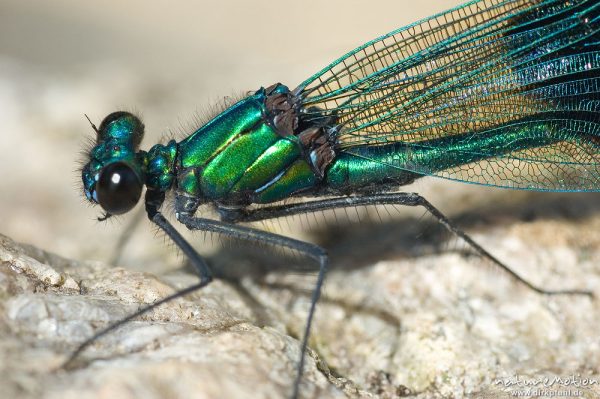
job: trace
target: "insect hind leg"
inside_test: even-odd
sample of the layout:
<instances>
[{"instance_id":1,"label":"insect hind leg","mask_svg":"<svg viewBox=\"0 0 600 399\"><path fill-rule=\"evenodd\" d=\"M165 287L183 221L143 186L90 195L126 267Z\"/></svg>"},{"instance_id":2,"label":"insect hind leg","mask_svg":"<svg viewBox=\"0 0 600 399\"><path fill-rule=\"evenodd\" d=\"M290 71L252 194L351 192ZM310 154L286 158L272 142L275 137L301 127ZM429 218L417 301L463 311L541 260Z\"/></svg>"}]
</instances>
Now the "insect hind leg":
<instances>
[{"instance_id":1,"label":"insect hind leg","mask_svg":"<svg viewBox=\"0 0 600 399\"><path fill-rule=\"evenodd\" d=\"M343 197L339 197L300 203L269 206L257 209L246 209L229 212L225 209L220 209L221 215L224 219L234 222L250 222L271 219L305 213L348 207L382 205L400 205L414 207L420 206L424 208L445 228L452 234L464 240L473 251L503 270L517 281L535 292L546 295L584 295L593 297L593 293L589 291L576 289L550 290L539 287L527 280L491 254L455 225L438 209L423 197L416 193L398 192L400 193L386 193Z\"/></svg>"},{"instance_id":2,"label":"insect hind leg","mask_svg":"<svg viewBox=\"0 0 600 399\"><path fill-rule=\"evenodd\" d=\"M199 202L196 198L178 195L175 201L176 218L190 230L198 230L222 234L228 237L253 242L258 242L290 249L298 252L315 260L320 265L316 283L312 293L310 306L303 334L300 357L293 387L292 399L298 398L300 384L302 379L309 337L317 305L328 268L329 260L326 251L319 246L303 241L249 227L236 225L231 223L192 216L198 207Z\"/></svg>"}]
</instances>

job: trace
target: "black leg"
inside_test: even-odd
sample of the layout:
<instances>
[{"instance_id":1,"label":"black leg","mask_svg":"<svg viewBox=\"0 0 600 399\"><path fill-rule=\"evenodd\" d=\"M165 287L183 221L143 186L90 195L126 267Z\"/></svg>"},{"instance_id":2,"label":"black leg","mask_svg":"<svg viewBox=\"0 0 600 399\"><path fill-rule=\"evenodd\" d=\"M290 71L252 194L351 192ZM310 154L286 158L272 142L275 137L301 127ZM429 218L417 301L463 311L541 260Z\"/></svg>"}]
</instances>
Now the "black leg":
<instances>
[{"instance_id":1,"label":"black leg","mask_svg":"<svg viewBox=\"0 0 600 399\"><path fill-rule=\"evenodd\" d=\"M572 289L560 290L549 290L538 287L526 280L479 245L469 236L457 227L441 212L423 197L416 193L401 193L391 193L343 197L312 201L294 204L271 206L255 209L219 209L222 218L233 223L242 222L250 222L338 208L375 205L387 205L422 206L431 214L448 230L465 241L476 253L492 262L518 281L534 291L546 295L558 295L569 294L593 296L592 292L583 290Z\"/></svg>"},{"instance_id":2,"label":"black leg","mask_svg":"<svg viewBox=\"0 0 600 399\"><path fill-rule=\"evenodd\" d=\"M205 261L189 244L165 218L158 210L164 199L164 193L158 193L147 190L146 197L146 209L149 217L159 228L165 232L187 257L195 268L200 278L200 282L194 285L179 291L160 300L144 307L132 314L110 325L99 331L79 345L62 366L62 368L69 368L80 354L95 341L105 335L141 315L163 304L193 292L202 288L209 284L212 280L212 274Z\"/></svg>"},{"instance_id":3,"label":"black leg","mask_svg":"<svg viewBox=\"0 0 600 399\"><path fill-rule=\"evenodd\" d=\"M328 258L325 250L318 246L313 244L283 236L243 226L233 225L225 222L193 217L189 212L182 211L177 213L178 220L191 230L199 230L219 233L234 238L245 240L265 243L294 250L316 260L319 264L319 271L316 284L312 294L310 307L303 335L300 358L293 389L292 398L297 399L299 392L299 387L303 372L308 341L310 334L311 326L327 270L328 262Z\"/></svg>"}]
</instances>

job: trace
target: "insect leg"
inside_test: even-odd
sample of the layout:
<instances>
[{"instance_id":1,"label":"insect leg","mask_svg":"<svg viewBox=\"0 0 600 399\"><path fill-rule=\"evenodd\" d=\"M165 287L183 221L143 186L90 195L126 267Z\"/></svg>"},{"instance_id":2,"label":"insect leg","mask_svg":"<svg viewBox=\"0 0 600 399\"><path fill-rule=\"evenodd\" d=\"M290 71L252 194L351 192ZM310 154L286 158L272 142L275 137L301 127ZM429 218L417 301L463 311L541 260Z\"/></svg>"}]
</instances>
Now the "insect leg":
<instances>
[{"instance_id":1,"label":"insect leg","mask_svg":"<svg viewBox=\"0 0 600 399\"><path fill-rule=\"evenodd\" d=\"M294 382L292 398L297 398L305 361L305 356L312 323L316 307L327 270L328 262L328 258L324 249L316 245L302 241L248 227L235 225L225 222L202 218L194 217L185 212L177 214L177 219L190 230L199 230L219 233L229 237L243 240L266 243L295 250L315 260L319 263L319 271L316 284L312 294L310 307L303 334L300 358L296 377Z\"/></svg>"},{"instance_id":2,"label":"insect leg","mask_svg":"<svg viewBox=\"0 0 600 399\"><path fill-rule=\"evenodd\" d=\"M209 284L212 280L212 274L205 261L167 220L158 210L164 199L164 193L159 193L148 190L146 194L146 210L150 219L154 223L169 236L174 243L178 246L187 257L195 268L200 278L198 283L186 288L144 307L124 318L110 325L99 331L79 345L62 366L62 368L69 368L80 354L95 341L105 335L141 315L161 305L200 289Z\"/></svg>"},{"instance_id":3,"label":"insect leg","mask_svg":"<svg viewBox=\"0 0 600 399\"><path fill-rule=\"evenodd\" d=\"M233 222L249 222L288 216L305 213L339 208L376 205L387 205L422 206L442 224L448 231L464 240L477 254L489 260L494 264L502 269L519 282L536 292L546 295L582 295L593 296L592 292L578 289L552 290L541 288L531 283L495 257L478 244L468 235L451 222L444 214L418 193L400 193L387 193L333 198L293 204L276 205L255 209L241 209L237 210L219 209L222 219Z\"/></svg>"}]
</instances>

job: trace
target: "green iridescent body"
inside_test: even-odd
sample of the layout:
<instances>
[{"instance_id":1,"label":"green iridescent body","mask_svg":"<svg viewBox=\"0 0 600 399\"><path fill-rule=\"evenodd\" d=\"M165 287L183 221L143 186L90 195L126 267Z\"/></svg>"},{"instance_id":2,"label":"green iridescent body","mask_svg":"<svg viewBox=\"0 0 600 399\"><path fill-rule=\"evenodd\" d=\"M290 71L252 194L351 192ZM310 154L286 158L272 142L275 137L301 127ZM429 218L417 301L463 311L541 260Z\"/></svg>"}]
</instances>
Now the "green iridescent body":
<instances>
[{"instance_id":1,"label":"green iridescent body","mask_svg":"<svg viewBox=\"0 0 600 399\"><path fill-rule=\"evenodd\" d=\"M410 164L427 165L432 173L452 167L484 160L490 154L498 155L518 149L539 147L555 142L544 123L526 124L508 131L490 132L471 137L455 136L425 141L419 147L396 143L378 146L367 145L354 147L352 153L340 153L331 162L322 178L316 175L307 159L303 156L304 148L296 136L282 136L270 122L265 104L265 89L242 100L219 115L178 144L172 141L166 146L156 145L145 155L146 178L150 187L166 191L173 183L179 192L222 204L243 206L248 204L274 202L297 195L347 194L381 190L391 185L398 186L409 183L424 175L397 168L397 164ZM449 151L461 155L453 158L445 156ZM531 134L537 130L539 134Z\"/></svg>"},{"instance_id":2,"label":"green iridescent body","mask_svg":"<svg viewBox=\"0 0 600 399\"><path fill-rule=\"evenodd\" d=\"M223 204L244 206L253 203L267 203L277 201L297 195L317 195L327 192L358 192L363 188L391 181L402 184L414 180L415 174L386 165L386 159L401 156L398 144L382 148L374 154L365 146L372 159L364 159L354 155L344 154L333 160L324 177L320 179L311 168L310 163L302 156L304 149L296 136L281 137L268 120L265 105L265 92L262 88L257 93L242 100L219 115L178 144L169 143L168 148L176 148L177 155L168 162L160 162L161 168L146 169L146 178L150 181L175 182L175 190L188 195ZM153 154L162 154L165 147L156 144L146 156L146 165L158 165ZM439 149L420 155L424 158L435 155ZM171 188L168 183L160 187L161 192Z\"/></svg>"},{"instance_id":3,"label":"green iridescent body","mask_svg":"<svg viewBox=\"0 0 600 399\"><path fill-rule=\"evenodd\" d=\"M84 190L89 200L97 202L95 184L103 167L117 161L127 163L150 190L161 193L174 188L178 193L218 205L238 207L279 201L294 196L344 195L390 191L423 176L430 175L472 183L519 189L559 191L600 191L600 2L593 0L483 0L469 3L375 39L340 58L292 90L280 84L260 90L228 108L180 142L154 146L147 152L138 150L144 126L127 116L99 128L97 146L90 151L90 162L83 170Z\"/></svg>"},{"instance_id":4,"label":"green iridescent body","mask_svg":"<svg viewBox=\"0 0 600 399\"><path fill-rule=\"evenodd\" d=\"M282 170L294 174L294 185L301 185L306 182L301 178L303 174L312 177L308 164L301 159L301 146L295 136L283 137L277 133L266 117L267 111L265 107L265 90L263 89L234 105L179 143L176 165L177 175L177 189L191 196L201 196L207 200L229 203L269 202L268 198L274 196L273 188L267 187L271 181L276 185L275 192L284 195L283 190L279 189L286 177L276 178ZM291 187L292 192L296 191L296 187Z\"/></svg>"}]
</instances>

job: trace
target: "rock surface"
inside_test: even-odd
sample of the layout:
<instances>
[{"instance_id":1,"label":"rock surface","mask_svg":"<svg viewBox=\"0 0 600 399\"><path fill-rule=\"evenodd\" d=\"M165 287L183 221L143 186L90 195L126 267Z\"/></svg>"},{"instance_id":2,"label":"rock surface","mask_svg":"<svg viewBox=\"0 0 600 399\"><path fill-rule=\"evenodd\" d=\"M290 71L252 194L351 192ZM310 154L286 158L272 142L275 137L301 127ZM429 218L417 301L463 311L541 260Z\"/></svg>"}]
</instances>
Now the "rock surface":
<instances>
[{"instance_id":1,"label":"rock surface","mask_svg":"<svg viewBox=\"0 0 600 399\"><path fill-rule=\"evenodd\" d=\"M2 365L0 392L2 397L30 397L69 398L73 397L148 398L185 397L193 393L192 397L285 397L290 388L299 352L298 342L279 329L254 326L251 311L228 285L217 282L200 293L167 304L108 335L83 354L75 369L64 370L60 367L74 347L99 328L124 317L144 304L150 303L173 292L175 287L184 287L196 281L193 275L182 273L159 277L108 266L98 262L79 262L68 260L36 249L24 247L3 236L0 240L1 277ZM343 397L315 367L315 363L310 357L303 389L312 395Z\"/></svg>"},{"instance_id":2,"label":"rock surface","mask_svg":"<svg viewBox=\"0 0 600 399\"><path fill-rule=\"evenodd\" d=\"M269 267L282 261L262 256L266 266L261 277L216 281L202 291L168 303L100 339L80 356L76 369L64 370L58 368L78 344L105 325L196 281L195 275L184 270L153 275L115 267L99 262L72 261L29 246L18 244L3 235L0 241L0 277L1 359L0 386L2 397L98 398L169 397L286 397L289 393L299 351L298 337L303 326L313 275L292 275ZM318 312L301 397L369 397L390 398L402 393L417 397L504 397L499 393L525 389L521 384L542 378L576 378L577 382L536 387L551 390L580 389L587 398L600 394L598 383L583 387L583 380L599 381L600 343L596 332L600 311L597 300L579 296L543 296L519 285L498 270L482 267L486 262L452 251L401 257L383 241L394 227L372 225L370 243L358 230L341 229L330 249L333 265ZM477 233L476 238L503 259L519 259L520 272L544 287L591 289L600 294L600 215L594 214L584 220L539 220L494 228L492 233ZM355 240L362 241L361 256L382 256L385 260L361 267ZM249 257L237 260L236 268L248 269L259 260ZM213 257L215 265L233 262L226 251Z\"/></svg>"}]
</instances>

